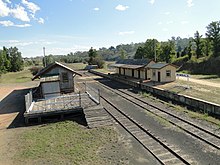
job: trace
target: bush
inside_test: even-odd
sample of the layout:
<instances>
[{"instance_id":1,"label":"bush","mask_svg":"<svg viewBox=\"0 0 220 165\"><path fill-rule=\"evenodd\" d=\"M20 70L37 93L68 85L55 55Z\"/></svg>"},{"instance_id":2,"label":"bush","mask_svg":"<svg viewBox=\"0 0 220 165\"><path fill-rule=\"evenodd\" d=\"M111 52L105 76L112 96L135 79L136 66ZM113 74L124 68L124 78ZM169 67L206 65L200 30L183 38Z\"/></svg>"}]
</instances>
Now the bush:
<instances>
[{"instance_id":1,"label":"bush","mask_svg":"<svg viewBox=\"0 0 220 165\"><path fill-rule=\"evenodd\" d=\"M34 66L34 67L28 69L31 71L32 75L36 75L43 67L38 66Z\"/></svg>"}]
</instances>

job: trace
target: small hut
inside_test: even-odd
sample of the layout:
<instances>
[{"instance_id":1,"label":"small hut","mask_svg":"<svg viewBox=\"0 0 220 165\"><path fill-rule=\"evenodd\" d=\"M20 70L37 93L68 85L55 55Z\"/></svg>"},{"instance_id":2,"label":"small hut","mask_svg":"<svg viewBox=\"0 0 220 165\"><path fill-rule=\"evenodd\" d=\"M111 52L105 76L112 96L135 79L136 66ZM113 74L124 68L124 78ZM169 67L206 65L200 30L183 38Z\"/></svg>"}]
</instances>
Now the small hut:
<instances>
[{"instance_id":1,"label":"small hut","mask_svg":"<svg viewBox=\"0 0 220 165\"><path fill-rule=\"evenodd\" d=\"M35 75L32 80L34 80L38 78L40 78L40 84L38 88L40 95L43 98L49 98L53 97L60 96L61 93L67 93L74 92L74 77L77 75L81 76L81 74L80 74L68 67L58 62L54 62L54 63L48 65L48 66L44 68Z\"/></svg>"}]
</instances>

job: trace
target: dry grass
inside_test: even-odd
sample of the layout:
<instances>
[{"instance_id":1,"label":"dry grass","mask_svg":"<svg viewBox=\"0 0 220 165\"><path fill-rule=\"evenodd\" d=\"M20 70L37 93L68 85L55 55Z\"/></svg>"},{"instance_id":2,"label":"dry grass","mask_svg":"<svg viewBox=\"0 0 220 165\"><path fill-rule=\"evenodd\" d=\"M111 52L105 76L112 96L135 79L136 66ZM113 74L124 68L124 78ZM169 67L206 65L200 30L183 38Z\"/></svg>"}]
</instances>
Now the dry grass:
<instances>
[{"instance_id":1,"label":"dry grass","mask_svg":"<svg viewBox=\"0 0 220 165\"><path fill-rule=\"evenodd\" d=\"M204 100L215 103L219 104L220 102L220 88L214 87L209 86L204 84L205 85L203 85L196 83L179 80L174 81L176 82L169 83L162 85L159 86L159 87L176 93L186 95ZM189 88L186 87L188 86Z\"/></svg>"}]
</instances>

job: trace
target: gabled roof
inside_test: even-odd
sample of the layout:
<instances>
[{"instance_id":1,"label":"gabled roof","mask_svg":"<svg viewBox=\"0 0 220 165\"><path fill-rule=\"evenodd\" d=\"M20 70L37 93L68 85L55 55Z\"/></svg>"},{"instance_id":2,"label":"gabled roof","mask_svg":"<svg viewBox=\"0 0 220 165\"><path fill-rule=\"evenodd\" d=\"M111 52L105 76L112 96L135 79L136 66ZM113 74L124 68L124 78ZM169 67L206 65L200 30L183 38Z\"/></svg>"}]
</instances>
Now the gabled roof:
<instances>
[{"instance_id":1,"label":"gabled roof","mask_svg":"<svg viewBox=\"0 0 220 165\"><path fill-rule=\"evenodd\" d=\"M116 64L120 64L135 65L146 65L152 61L153 60L145 59L122 59L124 60L120 60L116 62Z\"/></svg>"},{"instance_id":2,"label":"gabled roof","mask_svg":"<svg viewBox=\"0 0 220 165\"><path fill-rule=\"evenodd\" d=\"M142 68L149 64L152 60L146 59L122 59L124 60L120 60L116 62L117 63L111 65L111 66L116 67L126 68L135 69Z\"/></svg>"},{"instance_id":3,"label":"gabled roof","mask_svg":"<svg viewBox=\"0 0 220 165\"><path fill-rule=\"evenodd\" d=\"M176 66L172 64L166 63L156 63L149 66L150 69L160 69L169 65L170 65L176 68Z\"/></svg>"},{"instance_id":4,"label":"gabled roof","mask_svg":"<svg viewBox=\"0 0 220 165\"><path fill-rule=\"evenodd\" d=\"M33 80L40 77L42 75L43 75L48 72L53 68L57 66L59 66L67 70L72 72L73 73L78 74L76 75L83 76L72 69L58 62L53 62L55 63L52 63L47 66L38 72L32 79Z\"/></svg>"}]
</instances>

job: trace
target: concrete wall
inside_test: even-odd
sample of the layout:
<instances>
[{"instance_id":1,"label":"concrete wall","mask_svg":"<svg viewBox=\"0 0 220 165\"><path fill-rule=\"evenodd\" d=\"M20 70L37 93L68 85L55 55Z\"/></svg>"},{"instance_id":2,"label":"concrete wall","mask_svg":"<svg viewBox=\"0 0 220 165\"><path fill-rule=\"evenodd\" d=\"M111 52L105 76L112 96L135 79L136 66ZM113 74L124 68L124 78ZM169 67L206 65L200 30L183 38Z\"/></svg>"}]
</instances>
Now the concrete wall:
<instances>
[{"instance_id":1,"label":"concrete wall","mask_svg":"<svg viewBox=\"0 0 220 165\"><path fill-rule=\"evenodd\" d=\"M109 78L115 81L116 81L133 86L133 87L137 87L141 88L141 89L151 93L165 98L169 100L174 101L183 105L191 107L197 110L198 111L202 111L202 112L216 115L220 116L220 105L196 98L195 98L188 96L177 94L160 88L149 86L142 84L129 81L119 77L112 77L111 75L107 75L103 73L98 72L91 70L92 73L99 75L103 77Z\"/></svg>"}]
</instances>

